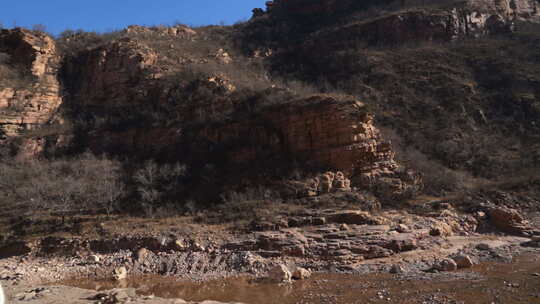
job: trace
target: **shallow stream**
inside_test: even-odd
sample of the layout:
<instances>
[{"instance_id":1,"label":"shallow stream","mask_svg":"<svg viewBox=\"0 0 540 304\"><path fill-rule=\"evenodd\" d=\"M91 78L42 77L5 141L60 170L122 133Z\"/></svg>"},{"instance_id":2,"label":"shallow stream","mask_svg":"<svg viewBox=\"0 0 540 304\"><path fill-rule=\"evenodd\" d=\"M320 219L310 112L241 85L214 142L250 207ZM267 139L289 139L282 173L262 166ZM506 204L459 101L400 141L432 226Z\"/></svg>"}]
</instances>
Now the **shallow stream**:
<instances>
[{"instance_id":1,"label":"shallow stream","mask_svg":"<svg viewBox=\"0 0 540 304\"><path fill-rule=\"evenodd\" d=\"M540 303L540 255L528 254L515 259L513 263L487 263L462 271L443 273L407 273L398 275L386 274L352 275L336 274L317 274L307 280L283 285L264 283L245 277L232 278L202 283L186 282L179 282L172 279L155 276L132 278L124 282L82 280L60 282L65 285L97 290L132 287L137 289L140 295L153 295L164 298L180 298L190 301L214 300L225 302L235 302L265 304L311 303L315 304L330 303L481 303L502 303L506 304L525 303Z\"/></svg>"}]
</instances>

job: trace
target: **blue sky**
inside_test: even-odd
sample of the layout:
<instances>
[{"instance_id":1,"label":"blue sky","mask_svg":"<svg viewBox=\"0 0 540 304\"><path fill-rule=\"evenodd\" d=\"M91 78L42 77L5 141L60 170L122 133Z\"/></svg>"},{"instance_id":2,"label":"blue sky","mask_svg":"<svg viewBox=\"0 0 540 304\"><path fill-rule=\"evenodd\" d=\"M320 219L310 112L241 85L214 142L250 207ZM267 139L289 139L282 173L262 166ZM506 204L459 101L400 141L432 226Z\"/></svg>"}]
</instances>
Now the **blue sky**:
<instances>
[{"instance_id":1,"label":"blue sky","mask_svg":"<svg viewBox=\"0 0 540 304\"><path fill-rule=\"evenodd\" d=\"M124 28L130 24L147 25L169 24L180 22L190 25L218 24L222 22L230 24L250 17L252 8L263 7L266 0L106 0L0 0L0 23L5 27L21 26L30 27L35 24L43 24L50 33L57 34L66 29L81 29L101 32Z\"/></svg>"}]
</instances>

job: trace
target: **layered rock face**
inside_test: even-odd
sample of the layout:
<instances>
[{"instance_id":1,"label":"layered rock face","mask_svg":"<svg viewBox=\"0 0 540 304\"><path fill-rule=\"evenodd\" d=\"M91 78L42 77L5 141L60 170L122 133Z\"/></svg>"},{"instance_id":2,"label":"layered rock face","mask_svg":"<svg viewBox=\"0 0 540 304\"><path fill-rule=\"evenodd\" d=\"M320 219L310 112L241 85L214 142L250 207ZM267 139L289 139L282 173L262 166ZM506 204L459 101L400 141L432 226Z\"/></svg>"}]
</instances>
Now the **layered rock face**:
<instances>
[{"instance_id":1,"label":"layered rock face","mask_svg":"<svg viewBox=\"0 0 540 304\"><path fill-rule=\"evenodd\" d=\"M12 30L1 30L0 35L0 51L10 55L12 64L23 70L31 80L26 87L20 88L5 87L0 89L0 130L6 136L11 137L19 135L21 130L30 129L45 123L51 118L62 102L59 82L57 76L60 58L57 52L54 40L45 34L19 29Z\"/></svg>"},{"instance_id":2,"label":"layered rock face","mask_svg":"<svg viewBox=\"0 0 540 304\"><path fill-rule=\"evenodd\" d=\"M489 34L509 32L514 30L514 21L533 19L540 17L536 1L510 1L486 1L481 5L475 1L458 4L450 9L436 11L422 10L415 10L400 12L376 19L378 20L355 25L354 30L366 40L373 44L380 43L400 43L417 40L438 41L449 41L464 37L478 37Z\"/></svg>"},{"instance_id":3,"label":"layered rock face","mask_svg":"<svg viewBox=\"0 0 540 304\"><path fill-rule=\"evenodd\" d=\"M450 41L462 37L476 37L488 34L512 31L516 20L540 20L539 2L532 0L517 0L447 1L429 0L421 1L409 0L356 3L352 1L342 1L324 0L314 1L292 0L282 0L267 3L267 12L272 16L285 16L294 22L302 22L307 18L319 16L331 19L351 15L350 26L341 27L339 31L331 33L331 40L351 40L351 32L355 33L354 40L360 39L371 44L390 44L403 43L407 41L424 40ZM368 7L374 7L379 10L366 21L355 22L354 13L364 10Z\"/></svg>"},{"instance_id":4,"label":"layered rock face","mask_svg":"<svg viewBox=\"0 0 540 304\"><path fill-rule=\"evenodd\" d=\"M374 127L372 117L367 111L364 104L352 98L341 98L330 95L314 95L307 98L271 107L248 120L237 121L218 128L212 127L205 128L197 134L215 143L234 148L226 150L230 158L240 162L249 162L261 157L271 157L277 155L290 155L307 161L318 166L325 166L342 171L346 175L361 183L369 183L379 177L392 174L397 168L390 145L382 140L379 131Z\"/></svg>"},{"instance_id":5,"label":"layered rock face","mask_svg":"<svg viewBox=\"0 0 540 304\"><path fill-rule=\"evenodd\" d=\"M157 55L153 50L142 44L128 38L124 38L96 49L86 51L74 58L68 59L62 69L66 87L70 92L72 106L109 106L134 104L148 98L146 90L142 87L144 82L156 76L152 69L157 60Z\"/></svg>"},{"instance_id":6,"label":"layered rock face","mask_svg":"<svg viewBox=\"0 0 540 304\"><path fill-rule=\"evenodd\" d=\"M22 29L14 29L12 30L1 30L0 35L0 52L10 55L10 63L20 71L24 78L25 86L15 87L0 87L0 135L4 142L19 137L23 131L41 126L51 120L62 102L60 85L57 77L59 65L61 59L57 52L54 40L43 33L29 31ZM31 157L42 150L44 142L42 138L25 139L19 149L19 155L23 157Z\"/></svg>"},{"instance_id":7,"label":"layered rock face","mask_svg":"<svg viewBox=\"0 0 540 304\"><path fill-rule=\"evenodd\" d=\"M241 119L230 119L217 125L209 124L169 128L146 125L141 121L121 130L99 130L98 122L90 133L88 144L92 150L102 151L112 147L119 151L174 154L181 158L191 156L179 151L172 151L177 144L186 147L193 153L203 155L213 150L225 151L223 157L228 161L239 164L270 158L297 159L317 167L339 170L356 185L371 185L380 177L393 177L398 166L394 161L390 145L382 140L379 131L373 126L373 118L366 109L364 104L350 97L341 97L323 94L302 98L264 107L258 113L240 112ZM172 104L183 97L174 95L177 90L203 90L213 92L213 98L197 104L179 104L176 109L180 124L189 123L201 113L223 113L239 106L222 97L234 93L234 83L230 83L224 75L192 82L191 86L178 88L173 84L166 85L157 67L157 54L142 44L126 39L121 40L100 48L85 52L76 58L68 61L63 70L71 97L70 101L76 107L82 107L96 117L105 119L116 111L129 112L130 108L148 111L154 106Z\"/></svg>"},{"instance_id":8,"label":"layered rock face","mask_svg":"<svg viewBox=\"0 0 540 304\"><path fill-rule=\"evenodd\" d=\"M102 150L116 145L120 151L144 151L150 148L154 153L170 149L177 143L188 146L202 154L207 153L204 148L197 148L197 143L204 142L205 146L222 147L227 160L241 164L266 158L296 158L318 167L340 170L356 184L371 184L376 179L383 176L391 176L398 166L393 159L394 155L388 143L384 142L364 104L350 97L341 97L322 94L299 99L265 107L256 114L244 113L241 119L229 120L218 125L211 124L195 127L171 128L140 125L136 123L124 130L99 132L99 126L90 133L90 149ZM127 112L131 106L145 112L154 105L171 103L180 98L173 93L179 88L164 85L157 67L157 54L146 46L126 38L103 47L85 52L76 58L68 61L63 70L71 97L70 102L77 107L82 107L96 116L111 115L111 107ZM234 92L234 85L223 76L216 76L191 83L197 88L213 91L214 98L199 104L180 104L176 110L181 123L188 123L202 113L222 113L235 107L234 103L224 101L219 97Z\"/></svg>"},{"instance_id":9,"label":"layered rock face","mask_svg":"<svg viewBox=\"0 0 540 304\"><path fill-rule=\"evenodd\" d=\"M373 126L373 118L362 103L351 97L319 94L264 106L255 113L235 103L234 97L227 97L235 91L234 85L224 75L201 79L184 86L168 82L166 69L160 66L157 51L130 37L121 38L94 49L82 51L75 56L64 59L60 74L67 97L63 100L60 93L59 72L60 57L57 53L54 41L46 35L23 30L2 31L0 50L12 55L14 64L23 66L34 79L31 86L23 89L6 88L1 91L1 104L5 110L0 120L5 134L11 137L19 136L23 130L43 125L51 120L61 104L67 109L63 114L83 115L64 119L86 119L88 125L84 132L85 147L101 153L115 146L120 153L143 154L147 157L155 157L163 153L176 154L176 160L189 159L194 152L202 155L217 150L225 152L225 160L233 163L246 164L266 158L300 160L316 169L340 171L331 178L321 174L318 188L348 189L352 186L373 186L379 179L388 179L387 183L401 187L400 177L395 173L398 168L389 144L383 141L378 130ZM218 124L189 125L197 113L226 112L232 109L236 116ZM212 93L212 98L207 97L201 103L185 104L177 90L200 90ZM145 115L154 115L160 106L176 113L177 119L172 127L165 121L143 119ZM35 140L26 145L28 155L38 153L44 142ZM20 111L8 111L13 104L20 106ZM188 148L181 151L175 150L178 144Z\"/></svg>"},{"instance_id":10,"label":"layered rock face","mask_svg":"<svg viewBox=\"0 0 540 304\"><path fill-rule=\"evenodd\" d=\"M495 14L510 18L529 18L538 15L538 2L534 0L451 0L444 1L438 0L401 0L395 1L391 0L375 1L364 1L364 3L359 3L349 0L336 1L338 0L317 0L313 1L307 0L275 0L266 2L268 12L284 12L293 15L302 15L307 16L321 14L330 14L349 11L359 7L379 7L382 9L397 9L437 6L450 7L459 7L468 8L474 11Z\"/></svg>"}]
</instances>

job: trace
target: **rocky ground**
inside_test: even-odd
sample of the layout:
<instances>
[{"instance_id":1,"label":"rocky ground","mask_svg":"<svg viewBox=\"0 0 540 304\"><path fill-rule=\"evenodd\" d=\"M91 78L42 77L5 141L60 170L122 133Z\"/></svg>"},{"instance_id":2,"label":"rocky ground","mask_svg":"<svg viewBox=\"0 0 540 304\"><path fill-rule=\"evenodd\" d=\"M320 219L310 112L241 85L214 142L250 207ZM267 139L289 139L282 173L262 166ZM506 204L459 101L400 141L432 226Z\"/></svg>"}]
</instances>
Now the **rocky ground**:
<instances>
[{"instance_id":1,"label":"rocky ground","mask_svg":"<svg viewBox=\"0 0 540 304\"><path fill-rule=\"evenodd\" d=\"M61 298L69 298L71 303L117 303L129 301L144 303L184 303L179 300L166 300L137 294L129 283L109 285L118 288L103 293L61 285L84 287L83 280L102 280L114 278L121 282L125 279L156 275L174 280L198 282L242 275L254 279L265 278L275 283L287 283L292 277L307 278L312 273L356 274L391 273L413 280L450 278L471 279L471 273L453 272L487 262L511 262L513 257L526 253L538 257L540 239L533 212L528 215L529 221L517 210L504 206L486 205L473 212L463 212L457 203L438 201L422 204L423 208L401 209L388 209L380 211L306 209L289 218L277 216L273 221L253 221L246 232L229 232L207 225L193 228L186 234L176 233L134 232L116 236L96 238L72 237L49 237L25 243L17 242L2 248L3 253L11 252L11 256L0 260L0 278L12 303L54 303ZM307 270L300 274L292 275L297 267ZM430 303L452 303L448 302L425 302ZM386 284L381 281L381 289Z\"/></svg>"}]
</instances>

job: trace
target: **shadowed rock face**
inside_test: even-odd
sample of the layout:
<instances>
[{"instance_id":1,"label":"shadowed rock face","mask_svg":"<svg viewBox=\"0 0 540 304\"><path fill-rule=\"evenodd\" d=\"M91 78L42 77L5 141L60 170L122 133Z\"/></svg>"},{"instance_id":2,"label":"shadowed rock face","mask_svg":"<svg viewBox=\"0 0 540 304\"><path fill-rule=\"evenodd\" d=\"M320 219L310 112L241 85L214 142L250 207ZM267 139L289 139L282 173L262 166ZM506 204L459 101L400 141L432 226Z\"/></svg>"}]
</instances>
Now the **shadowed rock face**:
<instances>
[{"instance_id":1,"label":"shadowed rock face","mask_svg":"<svg viewBox=\"0 0 540 304\"><path fill-rule=\"evenodd\" d=\"M280 11L287 14L303 16L315 15L324 14L331 14L345 9L350 8L354 1L348 0L343 1L333 0L320 0L316 1L302 0L275 0L273 1L269 1L266 3L268 11Z\"/></svg>"},{"instance_id":2,"label":"shadowed rock face","mask_svg":"<svg viewBox=\"0 0 540 304\"><path fill-rule=\"evenodd\" d=\"M179 84L183 79L169 79L172 70L182 68L165 66L160 62L163 50L151 47L151 42L137 39L137 35L154 34L167 39L183 39L189 42L200 34L185 27L155 30L139 27L130 27L124 33L130 35L72 55L62 61L61 78L66 98L61 98L58 72L61 59L57 53L54 40L43 34L19 29L1 31L0 36L0 51L12 55L11 64L21 67L34 79L26 88L0 88L0 128L5 137L18 137L22 130L44 125L52 119L60 105L69 112L86 115L88 125L84 132L85 147L98 152L115 150L128 154L138 154L150 157L165 154L181 160L204 156L219 151L227 162L248 164L258 160L272 158L300 160L315 167L342 171L354 185L374 184L379 178L387 178L384 188L400 186L393 179L398 168L391 148L382 138L373 124L373 117L359 100L330 95L297 96L295 100L279 100L277 104L264 106L255 113L249 109L239 110L234 97L229 98L237 88L225 75L212 75L191 85ZM349 23L310 35L290 53L334 54L335 50L345 49L357 37L371 44L402 43L413 40L452 40L466 35L479 36L487 33L512 30L513 19L538 17L537 2L528 0L512 1L486 1L483 6L467 1L437 10L400 10L366 21ZM335 16L360 7L355 1L306 1L282 0L268 3L268 13L285 12L290 17L323 14ZM193 121L198 113L206 113L202 117L229 112L232 108L239 115L231 116L217 124L204 121L195 125ZM203 100L190 104L183 99L188 90L206 91ZM26 145L29 155L39 152L43 143L36 139ZM159 111L176 115L173 123L146 116L156 116ZM231 64L231 58L219 64ZM222 48L217 54L228 54ZM165 49L172 50L174 46L166 45ZM208 58L202 58L201 62L208 62ZM319 61L324 56L316 56Z\"/></svg>"},{"instance_id":3,"label":"shadowed rock face","mask_svg":"<svg viewBox=\"0 0 540 304\"><path fill-rule=\"evenodd\" d=\"M494 14L498 14L505 17L528 18L538 14L538 3L534 0L425 0L421 1L415 0L401 0L395 1L391 0L373 1L366 0L362 4L355 1L347 0L275 0L266 2L267 10L271 12L278 12L287 13L293 15L303 15L332 14L338 12L346 12L361 7L375 6L384 8L388 5L397 8L406 8L439 5L447 7L461 7L468 8L474 11L488 12Z\"/></svg>"},{"instance_id":4,"label":"shadowed rock face","mask_svg":"<svg viewBox=\"0 0 540 304\"><path fill-rule=\"evenodd\" d=\"M398 166L393 159L394 155L389 144L383 141L363 103L353 98L319 94L264 107L256 113L236 109L238 115L217 124L213 123L199 124L190 127L189 123L198 113L225 112L235 107L234 102L224 101L219 97L233 93L234 85L219 77L198 80L197 87L209 87L217 96L197 105L183 104L177 109L181 123L172 127L154 127L135 122L119 130L89 130L87 144L91 150L100 151L114 150L146 155L167 155L181 159L200 158L222 150L220 157L227 163L246 164L259 160L272 159L298 159L313 166L340 170L359 184L371 184L379 177L392 175ZM144 45L127 39L123 39L109 45L85 52L76 58L69 59L63 69L67 87L71 94L70 105L88 112L98 117L110 116L111 111L128 111L139 106L142 112L156 105L165 105L174 97L173 93L180 89L169 87L161 77L156 68L157 54Z\"/></svg>"},{"instance_id":5,"label":"shadowed rock face","mask_svg":"<svg viewBox=\"0 0 540 304\"><path fill-rule=\"evenodd\" d=\"M389 144L383 141L378 130L373 124L372 116L366 110L364 104L351 98L345 99L330 95L315 95L306 98L270 108L248 120L236 121L218 128L204 128L197 134L215 143L219 143L234 148L226 150L231 159L241 162L249 162L261 157L271 157L278 154L294 156L306 160L314 165L326 166L343 171L346 175L365 180L391 173L398 167L393 159L394 155ZM240 144L231 144L241 139Z\"/></svg>"},{"instance_id":6,"label":"shadowed rock face","mask_svg":"<svg viewBox=\"0 0 540 304\"><path fill-rule=\"evenodd\" d=\"M128 38L124 38L101 47L83 52L74 58L68 58L62 68L64 84L71 94L71 102L74 107L81 106L100 106L133 105L151 99L146 94L150 87L149 83L154 76L152 70L157 61L157 54L145 45Z\"/></svg>"},{"instance_id":7,"label":"shadowed rock face","mask_svg":"<svg viewBox=\"0 0 540 304\"><path fill-rule=\"evenodd\" d=\"M281 0L267 2L267 11L270 16L281 18L292 24L299 23L305 27L308 19L308 27L317 28L320 24L350 16L349 26L341 27L339 31L331 33L330 42L334 39L362 40L372 44L400 44L410 41L448 41L463 37L477 37L489 34L512 31L516 20L540 20L539 3L535 0L488 0L444 1L426 0L422 1L412 0L364 2L325 0L308 1L304 0ZM379 12L370 17L367 21L355 22L354 14L368 7L376 7ZM435 5L438 9L432 10ZM293 31L299 31L296 27Z\"/></svg>"}]
</instances>

